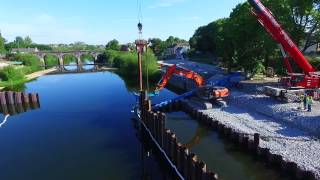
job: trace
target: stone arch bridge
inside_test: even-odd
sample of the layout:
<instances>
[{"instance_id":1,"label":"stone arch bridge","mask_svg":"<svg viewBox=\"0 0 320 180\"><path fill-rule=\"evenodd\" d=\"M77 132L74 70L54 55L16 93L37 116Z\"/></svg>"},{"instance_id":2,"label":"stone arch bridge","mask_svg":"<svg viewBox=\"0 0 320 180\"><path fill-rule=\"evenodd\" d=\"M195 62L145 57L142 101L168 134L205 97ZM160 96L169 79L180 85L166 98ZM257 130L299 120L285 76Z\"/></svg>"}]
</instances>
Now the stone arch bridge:
<instances>
[{"instance_id":1,"label":"stone arch bridge","mask_svg":"<svg viewBox=\"0 0 320 180\"><path fill-rule=\"evenodd\" d=\"M81 65L82 64L81 59L82 56L85 55L89 55L93 57L94 61L94 63L96 62L99 55L103 54L103 52L101 51L67 51L63 52L47 51L42 51L38 52L34 52L33 54L37 56L44 65L46 65L45 58L46 55L52 55L57 57L58 59L58 64L59 66L63 66L64 64L64 56L67 55L72 55L76 57L77 59L77 65Z\"/></svg>"}]
</instances>

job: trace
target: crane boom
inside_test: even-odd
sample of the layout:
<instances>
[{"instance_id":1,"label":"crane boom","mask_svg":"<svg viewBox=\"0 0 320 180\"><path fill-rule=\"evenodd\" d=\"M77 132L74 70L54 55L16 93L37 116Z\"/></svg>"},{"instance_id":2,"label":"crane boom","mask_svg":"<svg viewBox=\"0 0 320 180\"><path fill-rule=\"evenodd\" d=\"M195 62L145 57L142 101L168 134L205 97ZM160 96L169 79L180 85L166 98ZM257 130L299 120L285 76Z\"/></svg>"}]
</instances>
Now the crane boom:
<instances>
[{"instance_id":1,"label":"crane boom","mask_svg":"<svg viewBox=\"0 0 320 180\"><path fill-rule=\"evenodd\" d=\"M253 8L252 12L256 17L260 23L273 38L282 46L285 51L304 72L306 75L310 75L310 73L315 72L315 70L301 52L297 46L276 20L269 9L266 8L260 1L261 0L248 0L248 1L251 5ZM287 62L286 65L289 72L288 66Z\"/></svg>"}]
</instances>

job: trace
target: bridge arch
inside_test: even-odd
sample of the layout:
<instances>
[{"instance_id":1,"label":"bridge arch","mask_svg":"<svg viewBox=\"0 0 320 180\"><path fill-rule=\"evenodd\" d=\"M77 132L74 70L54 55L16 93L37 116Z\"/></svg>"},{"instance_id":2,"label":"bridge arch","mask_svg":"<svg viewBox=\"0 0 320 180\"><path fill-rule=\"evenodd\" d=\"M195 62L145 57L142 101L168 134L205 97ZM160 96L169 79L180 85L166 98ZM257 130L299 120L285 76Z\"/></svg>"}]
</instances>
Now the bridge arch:
<instances>
[{"instance_id":1,"label":"bridge arch","mask_svg":"<svg viewBox=\"0 0 320 180\"><path fill-rule=\"evenodd\" d=\"M77 64L78 64L78 59L77 55L70 53L71 54L67 53L65 54L63 54L62 57L63 61L63 65L68 65L73 62Z\"/></svg>"},{"instance_id":2,"label":"bridge arch","mask_svg":"<svg viewBox=\"0 0 320 180\"><path fill-rule=\"evenodd\" d=\"M45 54L43 57L45 67L46 66L55 66L59 65L59 57L55 54Z\"/></svg>"},{"instance_id":3,"label":"bridge arch","mask_svg":"<svg viewBox=\"0 0 320 180\"><path fill-rule=\"evenodd\" d=\"M96 58L95 55L94 55L91 53L85 53L81 54L81 62L87 64L85 63L90 62L95 63L96 62Z\"/></svg>"}]
</instances>

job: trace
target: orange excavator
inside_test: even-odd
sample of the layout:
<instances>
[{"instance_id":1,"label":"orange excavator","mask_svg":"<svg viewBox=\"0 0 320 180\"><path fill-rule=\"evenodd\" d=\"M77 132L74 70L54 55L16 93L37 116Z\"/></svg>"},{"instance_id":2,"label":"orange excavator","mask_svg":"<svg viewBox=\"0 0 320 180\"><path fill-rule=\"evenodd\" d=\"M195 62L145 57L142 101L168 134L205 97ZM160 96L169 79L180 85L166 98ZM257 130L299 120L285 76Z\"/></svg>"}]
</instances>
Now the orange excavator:
<instances>
[{"instance_id":1,"label":"orange excavator","mask_svg":"<svg viewBox=\"0 0 320 180\"><path fill-rule=\"evenodd\" d=\"M159 82L157 86L156 91L160 91L161 90L166 86L173 75L175 74L194 80L198 87L196 90L194 90L195 93L199 98L207 100L213 100L221 98L228 97L229 95L229 91L228 89L224 87L220 87L216 86L206 85L203 77L195 72L181 67L177 67L177 65L173 65L168 67L165 74L164 74L162 78Z\"/></svg>"}]
</instances>

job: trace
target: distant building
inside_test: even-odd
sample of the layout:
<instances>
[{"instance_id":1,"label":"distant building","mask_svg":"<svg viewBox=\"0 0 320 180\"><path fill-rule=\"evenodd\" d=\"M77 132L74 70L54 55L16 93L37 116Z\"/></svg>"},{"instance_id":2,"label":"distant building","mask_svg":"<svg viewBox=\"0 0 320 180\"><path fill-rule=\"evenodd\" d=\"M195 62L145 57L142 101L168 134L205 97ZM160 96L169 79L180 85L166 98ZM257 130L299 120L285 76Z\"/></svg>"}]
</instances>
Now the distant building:
<instances>
[{"instance_id":1,"label":"distant building","mask_svg":"<svg viewBox=\"0 0 320 180\"><path fill-rule=\"evenodd\" d=\"M168 58L172 58L183 59L185 54L190 50L190 46L189 43L179 43L181 44L177 44L166 49L164 53L164 56Z\"/></svg>"},{"instance_id":2,"label":"distant building","mask_svg":"<svg viewBox=\"0 0 320 180\"><path fill-rule=\"evenodd\" d=\"M33 53L38 52L40 51L36 48L13 48L12 50L11 48L11 53L15 54L16 53Z\"/></svg>"},{"instance_id":3,"label":"distant building","mask_svg":"<svg viewBox=\"0 0 320 180\"><path fill-rule=\"evenodd\" d=\"M1 61L5 60L6 56L5 54L0 54L0 61Z\"/></svg>"},{"instance_id":4,"label":"distant building","mask_svg":"<svg viewBox=\"0 0 320 180\"><path fill-rule=\"evenodd\" d=\"M120 50L121 51L130 52L131 50L129 45L127 44L125 45L121 45Z\"/></svg>"},{"instance_id":5,"label":"distant building","mask_svg":"<svg viewBox=\"0 0 320 180\"><path fill-rule=\"evenodd\" d=\"M311 54L320 53L320 43L316 43L318 44L313 44L315 45L311 46L305 50L306 55L307 54Z\"/></svg>"}]
</instances>

